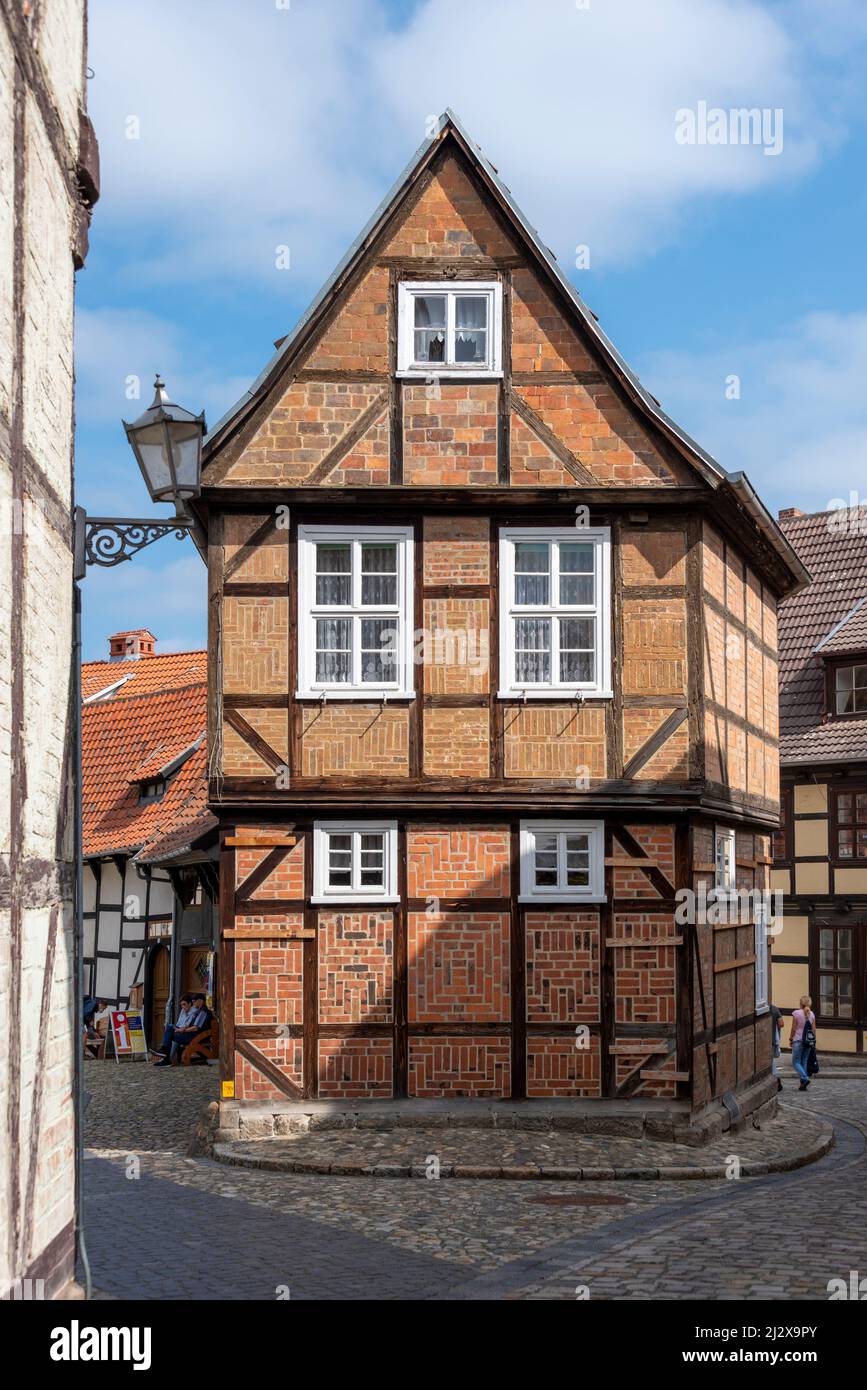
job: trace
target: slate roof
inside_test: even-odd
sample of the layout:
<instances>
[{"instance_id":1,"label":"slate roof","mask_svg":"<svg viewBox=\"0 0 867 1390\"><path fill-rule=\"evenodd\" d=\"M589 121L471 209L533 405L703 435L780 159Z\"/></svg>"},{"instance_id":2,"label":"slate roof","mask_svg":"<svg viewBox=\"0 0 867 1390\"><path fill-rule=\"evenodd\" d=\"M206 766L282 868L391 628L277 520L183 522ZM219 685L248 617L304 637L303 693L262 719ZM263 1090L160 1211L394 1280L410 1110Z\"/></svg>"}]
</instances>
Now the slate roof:
<instances>
[{"instance_id":1,"label":"slate roof","mask_svg":"<svg viewBox=\"0 0 867 1390\"><path fill-rule=\"evenodd\" d=\"M124 662L92 662L82 666L82 693L85 698L122 682L114 693L82 706L83 856L132 854L149 863L158 859L162 844L171 847L180 833L187 848L218 823L207 807L207 702L206 653L200 651L150 656ZM162 800L140 805L140 781L155 777L181 759Z\"/></svg>"},{"instance_id":2,"label":"slate roof","mask_svg":"<svg viewBox=\"0 0 867 1390\"><path fill-rule=\"evenodd\" d=\"M825 708L825 657L867 651L867 506L851 510L848 525L839 525L839 514L827 512L785 517L779 522L782 530L813 577L812 584L782 601L779 612L780 680L780 750L782 763L824 763L867 759L867 715L827 720Z\"/></svg>"}]
</instances>

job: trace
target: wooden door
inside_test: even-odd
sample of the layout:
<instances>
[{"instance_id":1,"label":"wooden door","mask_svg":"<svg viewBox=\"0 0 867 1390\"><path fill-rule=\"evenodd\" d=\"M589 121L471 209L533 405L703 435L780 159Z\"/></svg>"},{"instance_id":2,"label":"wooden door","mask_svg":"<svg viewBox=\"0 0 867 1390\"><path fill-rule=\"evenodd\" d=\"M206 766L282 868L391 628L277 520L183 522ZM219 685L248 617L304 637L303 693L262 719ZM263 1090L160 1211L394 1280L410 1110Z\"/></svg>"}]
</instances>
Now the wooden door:
<instances>
[{"instance_id":1,"label":"wooden door","mask_svg":"<svg viewBox=\"0 0 867 1390\"><path fill-rule=\"evenodd\" d=\"M182 990L186 993L207 993L208 983L208 958L210 950L209 946L194 946L183 948L182 973Z\"/></svg>"},{"instance_id":2,"label":"wooden door","mask_svg":"<svg viewBox=\"0 0 867 1390\"><path fill-rule=\"evenodd\" d=\"M170 953L167 945L161 945L154 950L150 964L151 989L150 1032L151 1045L155 1045L162 1039L165 1022L165 1012L170 990Z\"/></svg>"}]
</instances>

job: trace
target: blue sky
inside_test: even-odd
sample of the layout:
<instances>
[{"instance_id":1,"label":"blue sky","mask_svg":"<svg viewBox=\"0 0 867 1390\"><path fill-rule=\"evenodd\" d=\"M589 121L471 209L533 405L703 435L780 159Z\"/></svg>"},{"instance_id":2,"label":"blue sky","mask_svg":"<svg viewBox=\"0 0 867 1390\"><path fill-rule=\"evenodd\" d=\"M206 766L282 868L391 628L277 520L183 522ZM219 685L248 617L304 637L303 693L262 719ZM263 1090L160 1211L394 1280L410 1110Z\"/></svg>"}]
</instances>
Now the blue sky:
<instances>
[{"instance_id":1,"label":"blue sky","mask_svg":"<svg viewBox=\"0 0 867 1390\"><path fill-rule=\"evenodd\" d=\"M451 0L90 0L90 111L101 143L102 183L86 269L77 277L77 500L93 514L147 515L152 509L120 426L150 403L154 371L163 371L175 399L216 421L258 374L424 137L427 118L452 105L621 351L670 413L730 470L745 469L771 510L793 505L812 511L867 488L867 285L864 272L864 229L867 224L867 98L861 78L867 46L867 5L850 0ZM109 632L150 626L162 651L205 643L205 574L191 544L168 539L114 571L90 570L85 587L84 658L103 656ZM774 155L757 145L680 144L677 112L695 111L706 108L782 110L782 148ZM578 246L589 247L589 268L574 269ZM290 247L290 269L274 265L281 246Z\"/></svg>"}]
</instances>

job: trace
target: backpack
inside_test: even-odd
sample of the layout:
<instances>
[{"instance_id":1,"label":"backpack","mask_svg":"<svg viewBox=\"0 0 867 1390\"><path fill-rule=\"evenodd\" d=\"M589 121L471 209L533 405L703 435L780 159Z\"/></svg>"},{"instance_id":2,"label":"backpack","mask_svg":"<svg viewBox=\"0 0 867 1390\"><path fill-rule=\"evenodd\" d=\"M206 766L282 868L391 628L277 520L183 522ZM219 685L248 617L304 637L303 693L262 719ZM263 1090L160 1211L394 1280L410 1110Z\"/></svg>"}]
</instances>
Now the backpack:
<instances>
[{"instance_id":1,"label":"backpack","mask_svg":"<svg viewBox=\"0 0 867 1390\"><path fill-rule=\"evenodd\" d=\"M805 1009L805 1021L801 1039L802 1049L807 1050L813 1050L816 1046L816 1035L814 1023L810 1019L809 1013Z\"/></svg>"}]
</instances>

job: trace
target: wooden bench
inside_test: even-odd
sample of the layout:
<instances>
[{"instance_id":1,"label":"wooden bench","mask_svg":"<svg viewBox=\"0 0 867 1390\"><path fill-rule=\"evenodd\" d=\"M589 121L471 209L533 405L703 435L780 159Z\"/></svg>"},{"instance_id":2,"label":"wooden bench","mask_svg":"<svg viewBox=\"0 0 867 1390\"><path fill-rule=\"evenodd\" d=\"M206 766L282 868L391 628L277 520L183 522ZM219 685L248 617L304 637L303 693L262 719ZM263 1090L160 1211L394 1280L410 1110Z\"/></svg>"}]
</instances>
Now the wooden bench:
<instances>
[{"instance_id":1,"label":"wooden bench","mask_svg":"<svg viewBox=\"0 0 867 1390\"><path fill-rule=\"evenodd\" d=\"M201 1057L206 1060L216 1059L219 1055L219 1035L218 1020L213 1016L208 1030L200 1033L188 1044L184 1048L182 1054L182 1062L184 1066L190 1065L192 1058Z\"/></svg>"}]
</instances>

